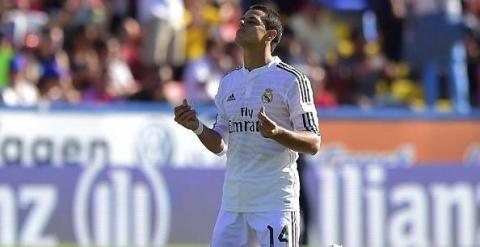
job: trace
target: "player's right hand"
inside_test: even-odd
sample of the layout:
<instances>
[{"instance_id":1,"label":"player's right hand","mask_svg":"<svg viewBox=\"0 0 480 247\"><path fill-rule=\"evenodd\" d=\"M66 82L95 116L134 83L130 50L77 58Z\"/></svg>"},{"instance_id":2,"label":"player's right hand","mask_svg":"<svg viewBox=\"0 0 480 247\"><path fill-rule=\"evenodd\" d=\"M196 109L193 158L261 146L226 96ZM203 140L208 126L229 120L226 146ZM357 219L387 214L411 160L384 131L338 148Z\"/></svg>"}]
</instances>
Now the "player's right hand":
<instances>
[{"instance_id":1,"label":"player's right hand","mask_svg":"<svg viewBox=\"0 0 480 247\"><path fill-rule=\"evenodd\" d=\"M186 99L184 99L182 105L175 107L175 118L174 120L179 124L183 126L188 129L193 130L197 129L199 125L199 121L196 114L196 111L191 108Z\"/></svg>"}]
</instances>

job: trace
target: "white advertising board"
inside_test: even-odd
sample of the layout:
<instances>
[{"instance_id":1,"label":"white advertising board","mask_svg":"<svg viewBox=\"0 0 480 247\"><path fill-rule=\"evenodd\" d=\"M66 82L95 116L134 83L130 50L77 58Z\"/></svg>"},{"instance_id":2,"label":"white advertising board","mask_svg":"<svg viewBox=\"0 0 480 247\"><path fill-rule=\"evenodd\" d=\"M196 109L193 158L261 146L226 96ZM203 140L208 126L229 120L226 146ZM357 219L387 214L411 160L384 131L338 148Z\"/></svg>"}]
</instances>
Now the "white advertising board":
<instances>
[{"instance_id":1,"label":"white advertising board","mask_svg":"<svg viewBox=\"0 0 480 247\"><path fill-rule=\"evenodd\" d=\"M74 165L86 165L100 163L131 166L144 164L161 166L188 167L223 167L225 157L219 157L205 149L194 134L173 121L173 114L163 113L114 113L76 112L38 112L0 111L0 164L5 165L15 164L25 166L32 166L51 165L55 166Z\"/></svg>"}]
</instances>

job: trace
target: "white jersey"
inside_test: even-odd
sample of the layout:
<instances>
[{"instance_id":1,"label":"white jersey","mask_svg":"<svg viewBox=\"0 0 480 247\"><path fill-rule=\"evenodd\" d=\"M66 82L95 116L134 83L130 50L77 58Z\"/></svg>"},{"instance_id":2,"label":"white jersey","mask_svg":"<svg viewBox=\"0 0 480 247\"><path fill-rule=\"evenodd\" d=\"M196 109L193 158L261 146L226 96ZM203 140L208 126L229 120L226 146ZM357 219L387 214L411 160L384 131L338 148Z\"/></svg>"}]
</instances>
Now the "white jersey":
<instances>
[{"instance_id":1,"label":"white jersey","mask_svg":"<svg viewBox=\"0 0 480 247\"><path fill-rule=\"evenodd\" d=\"M261 106L265 106L265 111L268 117L284 128L299 131L309 131L318 134L318 121L315 107L313 101L313 93L308 79L294 68L282 62L278 57L274 57L273 61L262 67L249 71L243 67L237 69L227 74L221 82L215 101L218 111L217 119L213 127L215 131L221 134L228 145L226 170L222 201L222 209L226 211L239 212L257 212L277 210L286 211L292 211L299 210L299 179L296 165L297 153L287 148L274 140L262 137L259 131L259 122L257 116Z\"/></svg>"}]
</instances>

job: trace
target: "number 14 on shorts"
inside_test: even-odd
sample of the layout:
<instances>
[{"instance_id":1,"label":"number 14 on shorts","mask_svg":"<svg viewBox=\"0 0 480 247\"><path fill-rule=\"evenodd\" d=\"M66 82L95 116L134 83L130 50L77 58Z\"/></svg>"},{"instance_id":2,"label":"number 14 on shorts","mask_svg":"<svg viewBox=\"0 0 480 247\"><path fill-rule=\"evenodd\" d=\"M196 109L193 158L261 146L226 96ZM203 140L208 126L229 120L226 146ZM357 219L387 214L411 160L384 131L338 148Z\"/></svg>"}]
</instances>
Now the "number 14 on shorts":
<instances>
[{"instance_id":1,"label":"number 14 on shorts","mask_svg":"<svg viewBox=\"0 0 480 247\"><path fill-rule=\"evenodd\" d=\"M280 242L284 242L288 243L288 230L287 226L284 226L281 232L278 236L278 241ZM274 234L273 227L269 225L267 227L268 231L269 229L270 237L270 246L273 247L274 245Z\"/></svg>"}]
</instances>

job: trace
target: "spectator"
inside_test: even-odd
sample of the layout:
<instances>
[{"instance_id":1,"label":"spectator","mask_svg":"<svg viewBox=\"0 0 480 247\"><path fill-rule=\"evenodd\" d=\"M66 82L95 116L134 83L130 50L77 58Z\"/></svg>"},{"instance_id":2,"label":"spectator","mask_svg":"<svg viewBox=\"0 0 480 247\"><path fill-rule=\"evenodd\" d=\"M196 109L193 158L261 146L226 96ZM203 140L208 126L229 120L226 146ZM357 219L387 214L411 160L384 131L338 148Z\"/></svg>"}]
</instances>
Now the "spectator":
<instances>
[{"instance_id":1,"label":"spectator","mask_svg":"<svg viewBox=\"0 0 480 247\"><path fill-rule=\"evenodd\" d=\"M97 68L99 69L94 70L88 86L83 92L82 98L84 102L89 103L109 103L114 102L117 98L112 89L111 84L111 78L108 72L108 68L102 67Z\"/></svg>"},{"instance_id":2,"label":"spectator","mask_svg":"<svg viewBox=\"0 0 480 247\"><path fill-rule=\"evenodd\" d=\"M466 55L461 24L461 4L460 0L391 0L394 7L394 11L397 17L401 18L405 18L405 51L408 60L413 69L420 71L421 76L421 80L424 86L424 95L427 105L434 108L439 98L440 88L440 75L445 74L448 82L448 86L450 94L450 99L456 111L466 113L470 111L470 106L468 100L468 80L466 68Z\"/></svg>"},{"instance_id":3,"label":"spectator","mask_svg":"<svg viewBox=\"0 0 480 247\"><path fill-rule=\"evenodd\" d=\"M63 30L58 27L51 27L53 28L43 30L40 36L39 46L34 50L41 74L47 74L49 73L59 77L59 84L65 96L65 100L70 103L79 103L81 100L80 93L74 88L71 75L70 62L69 58L66 52L62 49L63 45Z\"/></svg>"},{"instance_id":4,"label":"spectator","mask_svg":"<svg viewBox=\"0 0 480 247\"><path fill-rule=\"evenodd\" d=\"M144 35L142 55L143 62L148 66L170 64L177 66L181 65L184 61L185 57L184 51L185 45L185 36L184 5L182 0L139 0L139 19L144 29L143 35Z\"/></svg>"},{"instance_id":5,"label":"spectator","mask_svg":"<svg viewBox=\"0 0 480 247\"><path fill-rule=\"evenodd\" d=\"M30 5L30 1L16 1L16 5L15 8L9 9L5 14L3 18L5 18L4 20L8 25L11 29L12 33L12 39L13 43L16 47L20 47L24 45L28 46L32 45L32 41L34 44L38 38L35 37L35 33L37 33L46 25L48 21L48 17L46 13L39 11L35 9Z\"/></svg>"},{"instance_id":6,"label":"spectator","mask_svg":"<svg viewBox=\"0 0 480 247\"><path fill-rule=\"evenodd\" d=\"M240 22L240 19L242 15L242 9L237 5L233 2L229 1L224 1L221 5L219 9L220 23L218 29L219 34L219 38L220 38L226 42L230 43L234 41L236 35L236 31Z\"/></svg>"},{"instance_id":7,"label":"spectator","mask_svg":"<svg viewBox=\"0 0 480 247\"><path fill-rule=\"evenodd\" d=\"M40 78L38 84L38 86L40 94L40 101L48 104L50 103L61 102L65 102L65 98L62 90L60 84L60 80L59 75L52 71L48 71L48 72L43 74Z\"/></svg>"},{"instance_id":8,"label":"spectator","mask_svg":"<svg viewBox=\"0 0 480 247\"><path fill-rule=\"evenodd\" d=\"M131 18L128 18L124 20L122 27L122 34L120 38L120 54L121 58L127 63L132 72L134 79L138 81L142 79L144 67L144 64L142 63L140 55L141 51L141 28L139 23L135 19Z\"/></svg>"},{"instance_id":9,"label":"spectator","mask_svg":"<svg viewBox=\"0 0 480 247\"><path fill-rule=\"evenodd\" d=\"M98 37L94 30L91 26L81 26L76 28L72 41L71 48L69 51L70 64L73 75L73 84L76 89L82 91L89 87L90 82L91 84L92 77L96 72L99 66L98 56L94 48L93 44Z\"/></svg>"},{"instance_id":10,"label":"spectator","mask_svg":"<svg viewBox=\"0 0 480 247\"><path fill-rule=\"evenodd\" d=\"M314 67L310 72L310 79L313 89L314 93L314 101L316 106L320 108L332 108L337 106L337 101L335 97L326 87L325 81L326 79L326 72L320 67Z\"/></svg>"},{"instance_id":11,"label":"spectator","mask_svg":"<svg viewBox=\"0 0 480 247\"><path fill-rule=\"evenodd\" d=\"M120 46L118 42L115 38L111 38L106 42L102 40L98 40L96 43L96 51L99 57L99 63L101 68L105 69L106 77L108 79L108 83L107 87L111 88L111 93L113 97L120 98L126 98L134 93L138 90L138 86L135 81L129 67L128 66L125 61L121 59L120 54Z\"/></svg>"},{"instance_id":12,"label":"spectator","mask_svg":"<svg viewBox=\"0 0 480 247\"><path fill-rule=\"evenodd\" d=\"M319 54L322 58L326 57L328 52L334 49L338 41L335 31L336 25L332 19L330 13L325 9L318 5L308 4L299 12L292 15L289 21L289 25L300 42L306 45L307 48Z\"/></svg>"},{"instance_id":13,"label":"spectator","mask_svg":"<svg viewBox=\"0 0 480 247\"><path fill-rule=\"evenodd\" d=\"M165 98L166 101L173 105L177 105L181 103L186 97L185 87L181 81L174 80L173 75L173 71L172 67L168 66L162 66L159 70L159 76L161 81L162 89L162 94Z\"/></svg>"},{"instance_id":14,"label":"spectator","mask_svg":"<svg viewBox=\"0 0 480 247\"><path fill-rule=\"evenodd\" d=\"M176 102L184 95L201 104L211 104L216 85L224 73L242 64L242 53L233 42L243 6L247 7L255 2L250 0L232 1L198 0L121 0L17 1L7 0L0 3L0 90L9 91L8 95L24 85L37 86L40 99L72 103L95 102L109 103L120 99ZM439 98L448 92L455 110L468 113L469 103L478 108L480 104L480 75L478 61L480 38L480 5L478 0L463 1L463 12L458 0L392 0L387 2L379 0L339 1L298 1L292 2L266 0L260 1L280 10L282 16L290 26L286 28L283 41L275 52L310 77L318 107L331 107L347 104L369 107L374 105L418 108L425 105L419 95L422 91L417 82L422 81L424 97L428 106L434 108ZM24 72L15 71L16 75L10 75L10 62L15 57L23 57L28 62ZM461 19L465 19L469 32L465 40L462 31ZM343 13L344 7L356 6L357 12ZM368 1L373 11L362 9ZM403 41L397 37L405 37L404 47L397 46ZM377 40L376 23L381 35ZM401 49L407 55L403 61ZM391 18L395 14L402 18ZM14 81L12 77L23 78Z\"/></svg>"},{"instance_id":15,"label":"spectator","mask_svg":"<svg viewBox=\"0 0 480 247\"><path fill-rule=\"evenodd\" d=\"M186 66L183 78L185 85L188 101L191 104L212 104L221 79L225 72L221 66L221 60L224 55L222 52L222 47L220 43L216 41L211 40L207 42L206 54L201 58L189 62Z\"/></svg>"},{"instance_id":16,"label":"spectator","mask_svg":"<svg viewBox=\"0 0 480 247\"><path fill-rule=\"evenodd\" d=\"M395 18L392 7L391 1L379 0L370 0L371 5L374 12L378 21L378 27L380 34L382 37L382 49L386 57L391 60L398 62L402 59L402 33L403 23L402 19Z\"/></svg>"},{"instance_id":17,"label":"spectator","mask_svg":"<svg viewBox=\"0 0 480 247\"><path fill-rule=\"evenodd\" d=\"M0 90L8 86L8 83L10 79L10 62L13 57L14 57L15 53L14 47L12 45L4 34L0 32Z\"/></svg>"},{"instance_id":18,"label":"spectator","mask_svg":"<svg viewBox=\"0 0 480 247\"><path fill-rule=\"evenodd\" d=\"M187 59L188 61L197 59L203 57L206 51L207 42L209 38L219 34L214 31L219 26L221 19L219 9L214 6L205 0L197 0L195 1L188 1L188 23L187 27L186 52Z\"/></svg>"},{"instance_id":19,"label":"spectator","mask_svg":"<svg viewBox=\"0 0 480 247\"><path fill-rule=\"evenodd\" d=\"M3 90L2 95L2 100L6 105L11 106L33 106L38 103L39 98L39 94L37 88L32 81L28 80L26 75L27 63L27 59L21 55L17 55L16 57L11 60L10 67L10 75L11 79L8 87Z\"/></svg>"},{"instance_id":20,"label":"spectator","mask_svg":"<svg viewBox=\"0 0 480 247\"><path fill-rule=\"evenodd\" d=\"M479 42L476 41L474 36L471 34L466 37L466 44L468 59L467 58L468 64L468 74L470 82L470 102L473 106L480 107L480 47Z\"/></svg>"},{"instance_id":21,"label":"spectator","mask_svg":"<svg viewBox=\"0 0 480 247\"><path fill-rule=\"evenodd\" d=\"M129 100L133 101L154 102L154 101L159 102L163 102L166 100L164 92L164 84L163 86L164 79L159 76L161 76L160 71L162 70L155 66L149 68L145 71L146 75L141 84L139 89L136 93L129 97ZM163 66L169 66L168 64ZM162 74L165 75L166 73Z\"/></svg>"},{"instance_id":22,"label":"spectator","mask_svg":"<svg viewBox=\"0 0 480 247\"><path fill-rule=\"evenodd\" d=\"M470 101L473 106L480 108L480 41L480 0L473 0L467 1L466 12L466 21L469 31L465 41L467 50L468 62L468 71L470 83Z\"/></svg>"}]
</instances>

